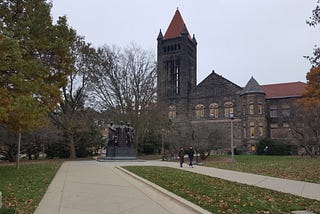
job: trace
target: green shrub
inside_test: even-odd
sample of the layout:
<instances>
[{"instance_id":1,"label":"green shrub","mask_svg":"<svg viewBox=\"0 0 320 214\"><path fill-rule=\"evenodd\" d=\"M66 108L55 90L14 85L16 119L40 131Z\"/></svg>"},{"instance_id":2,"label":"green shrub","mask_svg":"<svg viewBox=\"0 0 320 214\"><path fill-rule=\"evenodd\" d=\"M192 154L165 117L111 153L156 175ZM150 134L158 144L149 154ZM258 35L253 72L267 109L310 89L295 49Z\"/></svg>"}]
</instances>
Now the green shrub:
<instances>
[{"instance_id":1,"label":"green shrub","mask_svg":"<svg viewBox=\"0 0 320 214\"><path fill-rule=\"evenodd\" d=\"M154 153L155 149L155 145L150 143L147 143L143 145L143 154L149 155Z\"/></svg>"},{"instance_id":2,"label":"green shrub","mask_svg":"<svg viewBox=\"0 0 320 214\"><path fill-rule=\"evenodd\" d=\"M264 139L260 141L257 146L257 154L260 155L290 155L290 146L286 144L270 139Z\"/></svg>"}]
</instances>

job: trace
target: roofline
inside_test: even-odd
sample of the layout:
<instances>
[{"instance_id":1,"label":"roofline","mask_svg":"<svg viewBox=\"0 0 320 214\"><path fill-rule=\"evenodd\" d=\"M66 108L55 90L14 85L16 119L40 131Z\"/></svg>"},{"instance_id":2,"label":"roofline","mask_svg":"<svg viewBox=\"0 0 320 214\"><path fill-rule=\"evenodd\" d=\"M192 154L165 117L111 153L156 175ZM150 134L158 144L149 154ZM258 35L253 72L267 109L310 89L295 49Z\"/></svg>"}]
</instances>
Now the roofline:
<instances>
[{"instance_id":1,"label":"roofline","mask_svg":"<svg viewBox=\"0 0 320 214\"><path fill-rule=\"evenodd\" d=\"M227 79L221 75L217 73L214 71L212 71L209 75L198 84L197 84L195 88L197 88L199 86L207 79L213 74L214 74L222 78L228 82L238 87L240 88L238 89L242 89L244 88L236 84L228 79Z\"/></svg>"},{"instance_id":2,"label":"roofline","mask_svg":"<svg viewBox=\"0 0 320 214\"><path fill-rule=\"evenodd\" d=\"M266 100L271 99L277 99L292 98L301 98L304 96L300 95L294 95L290 96L285 96L271 97L267 97L265 98Z\"/></svg>"},{"instance_id":3,"label":"roofline","mask_svg":"<svg viewBox=\"0 0 320 214\"><path fill-rule=\"evenodd\" d=\"M288 82L280 83L266 84L260 86L271 86L278 85L289 84L300 83L307 84L305 82L299 81L296 81L292 82Z\"/></svg>"},{"instance_id":4,"label":"roofline","mask_svg":"<svg viewBox=\"0 0 320 214\"><path fill-rule=\"evenodd\" d=\"M241 96L248 94L262 94L266 95L266 93L264 92L260 92L254 91L256 92L250 92L240 93L240 97Z\"/></svg>"}]
</instances>

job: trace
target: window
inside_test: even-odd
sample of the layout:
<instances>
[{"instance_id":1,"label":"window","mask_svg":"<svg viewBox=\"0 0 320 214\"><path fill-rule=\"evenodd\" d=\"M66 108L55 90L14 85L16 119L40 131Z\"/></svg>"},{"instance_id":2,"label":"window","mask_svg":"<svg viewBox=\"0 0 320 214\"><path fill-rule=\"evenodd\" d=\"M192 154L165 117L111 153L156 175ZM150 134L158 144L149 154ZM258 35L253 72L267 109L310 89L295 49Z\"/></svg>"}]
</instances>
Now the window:
<instances>
[{"instance_id":1,"label":"window","mask_svg":"<svg viewBox=\"0 0 320 214\"><path fill-rule=\"evenodd\" d=\"M277 129L278 128L278 124L276 123L271 123L270 126L271 129Z\"/></svg>"},{"instance_id":2,"label":"window","mask_svg":"<svg viewBox=\"0 0 320 214\"><path fill-rule=\"evenodd\" d=\"M283 117L290 117L290 109L283 109L282 111Z\"/></svg>"},{"instance_id":3,"label":"window","mask_svg":"<svg viewBox=\"0 0 320 214\"><path fill-rule=\"evenodd\" d=\"M254 122L250 122L250 137L253 138L255 137L255 133Z\"/></svg>"},{"instance_id":4,"label":"window","mask_svg":"<svg viewBox=\"0 0 320 214\"><path fill-rule=\"evenodd\" d=\"M258 114L263 114L263 107L260 103L258 106Z\"/></svg>"},{"instance_id":5,"label":"window","mask_svg":"<svg viewBox=\"0 0 320 214\"><path fill-rule=\"evenodd\" d=\"M231 102L226 102L224 105L224 116L226 117L230 117L230 113L234 113L233 110L233 103Z\"/></svg>"},{"instance_id":6,"label":"window","mask_svg":"<svg viewBox=\"0 0 320 214\"><path fill-rule=\"evenodd\" d=\"M171 61L166 61L165 67L167 72L167 83L166 83L168 87L167 88L167 96L172 96L181 94L180 93L180 61L178 60L169 60Z\"/></svg>"},{"instance_id":7,"label":"window","mask_svg":"<svg viewBox=\"0 0 320 214\"><path fill-rule=\"evenodd\" d=\"M180 65L176 63L175 70L175 75L174 73L175 77L175 94L178 95L180 94L180 76L179 78L180 72Z\"/></svg>"},{"instance_id":8,"label":"window","mask_svg":"<svg viewBox=\"0 0 320 214\"><path fill-rule=\"evenodd\" d=\"M282 108L282 116L285 117L290 117L290 107L287 105L283 105Z\"/></svg>"},{"instance_id":9,"label":"window","mask_svg":"<svg viewBox=\"0 0 320 214\"><path fill-rule=\"evenodd\" d=\"M253 138L254 138L255 134L255 130L254 127L250 127L250 137Z\"/></svg>"},{"instance_id":10,"label":"window","mask_svg":"<svg viewBox=\"0 0 320 214\"><path fill-rule=\"evenodd\" d=\"M254 106L255 105L251 104L249 106L249 114L254 114Z\"/></svg>"},{"instance_id":11,"label":"window","mask_svg":"<svg viewBox=\"0 0 320 214\"><path fill-rule=\"evenodd\" d=\"M264 132L263 123L259 123L259 135L261 138L264 134Z\"/></svg>"},{"instance_id":12,"label":"window","mask_svg":"<svg viewBox=\"0 0 320 214\"><path fill-rule=\"evenodd\" d=\"M283 123L283 127L285 128L289 128L290 127L288 123Z\"/></svg>"},{"instance_id":13,"label":"window","mask_svg":"<svg viewBox=\"0 0 320 214\"><path fill-rule=\"evenodd\" d=\"M218 118L219 114L217 113L219 113L218 109L218 105L217 103L213 103L209 105L209 116L214 118Z\"/></svg>"},{"instance_id":14,"label":"window","mask_svg":"<svg viewBox=\"0 0 320 214\"><path fill-rule=\"evenodd\" d=\"M270 117L273 118L279 117L277 115L277 107L275 106L271 106L270 109Z\"/></svg>"},{"instance_id":15,"label":"window","mask_svg":"<svg viewBox=\"0 0 320 214\"><path fill-rule=\"evenodd\" d=\"M195 109L196 117L200 118L204 117L204 105L200 104L196 105Z\"/></svg>"},{"instance_id":16,"label":"window","mask_svg":"<svg viewBox=\"0 0 320 214\"><path fill-rule=\"evenodd\" d=\"M171 119L177 118L176 117L176 107L174 106L169 106L168 118Z\"/></svg>"}]
</instances>

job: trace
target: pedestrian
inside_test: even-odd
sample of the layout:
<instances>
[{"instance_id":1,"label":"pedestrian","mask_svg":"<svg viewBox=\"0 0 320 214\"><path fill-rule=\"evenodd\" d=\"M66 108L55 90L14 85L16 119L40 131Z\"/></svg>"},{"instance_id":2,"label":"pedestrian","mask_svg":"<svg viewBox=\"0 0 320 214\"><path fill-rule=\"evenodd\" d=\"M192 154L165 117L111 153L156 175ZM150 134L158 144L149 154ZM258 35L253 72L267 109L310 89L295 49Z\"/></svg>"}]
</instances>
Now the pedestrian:
<instances>
[{"instance_id":1,"label":"pedestrian","mask_svg":"<svg viewBox=\"0 0 320 214\"><path fill-rule=\"evenodd\" d=\"M184 151L183 147L180 147L180 149L178 153L179 158L180 162L180 166L181 168L184 162Z\"/></svg>"},{"instance_id":2,"label":"pedestrian","mask_svg":"<svg viewBox=\"0 0 320 214\"><path fill-rule=\"evenodd\" d=\"M192 168L193 168L193 164L194 152L195 154L193 147L191 146L190 145L188 154L189 162L189 167Z\"/></svg>"}]
</instances>

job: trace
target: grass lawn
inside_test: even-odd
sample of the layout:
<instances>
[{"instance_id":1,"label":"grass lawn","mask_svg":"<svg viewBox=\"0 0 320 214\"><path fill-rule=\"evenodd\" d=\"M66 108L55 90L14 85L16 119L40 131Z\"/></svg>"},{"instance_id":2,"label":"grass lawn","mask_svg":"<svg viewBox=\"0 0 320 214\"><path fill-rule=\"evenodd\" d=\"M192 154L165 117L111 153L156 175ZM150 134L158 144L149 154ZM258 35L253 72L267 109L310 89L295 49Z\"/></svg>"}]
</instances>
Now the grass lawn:
<instances>
[{"instance_id":1,"label":"grass lawn","mask_svg":"<svg viewBox=\"0 0 320 214\"><path fill-rule=\"evenodd\" d=\"M245 155L236 155L235 158L236 162L218 161L224 159L220 156L211 156L208 160L204 161L204 165L206 166L232 170L270 176L303 181L316 183L320 183L320 158L311 159L310 157L288 156L267 156Z\"/></svg>"},{"instance_id":2,"label":"grass lawn","mask_svg":"<svg viewBox=\"0 0 320 214\"><path fill-rule=\"evenodd\" d=\"M198 174L176 169L164 167L144 166L126 166L124 168L182 197L208 210L213 213L262 213L267 214L288 213L295 210L308 210L316 213L320 213L320 205L319 201L309 199L265 189L227 181L220 179Z\"/></svg>"},{"instance_id":3,"label":"grass lawn","mask_svg":"<svg viewBox=\"0 0 320 214\"><path fill-rule=\"evenodd\" d=\"M21 163L19 171L18 169L17 171L14 165L0 165L0 190L3 196L3 207L10 208L14 208L17 214L29 214L34 212L36 208L43 196L53 178L60 166L62 162L54 162L22 164Z\"/></svg>"}]
</instances>

